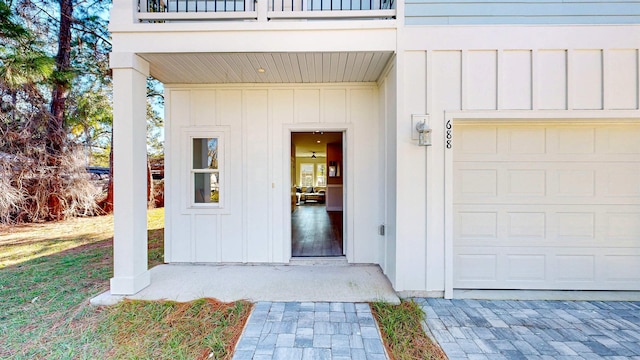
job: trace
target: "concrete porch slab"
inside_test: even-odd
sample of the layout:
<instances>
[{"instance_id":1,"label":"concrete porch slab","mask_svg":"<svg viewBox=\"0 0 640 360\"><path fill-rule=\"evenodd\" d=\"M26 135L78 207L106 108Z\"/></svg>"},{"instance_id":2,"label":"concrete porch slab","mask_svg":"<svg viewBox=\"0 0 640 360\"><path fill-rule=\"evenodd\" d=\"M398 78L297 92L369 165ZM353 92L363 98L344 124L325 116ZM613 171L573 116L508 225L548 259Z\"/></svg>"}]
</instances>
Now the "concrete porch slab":
<instances>
[{"instance_id":1,"label":"concrete porch slab","mask_svg":"<svg viewBox=\"0 0 640 360\"><path fill-rule=\"evenodd\" d=\"M255 302L261 301L280 302L296 301L301 302L359 302L384 301L396 304L400 302L389 281L378 265L255 265L191 265L165 264L151 268L151 285L134 295L128 296L111 295L108 291L90 300L92 305L112 305L125 298L143 300L171 300L183 302L205 297L215 298L227 302L243 299Z\"/></svg>"}]
</instances>

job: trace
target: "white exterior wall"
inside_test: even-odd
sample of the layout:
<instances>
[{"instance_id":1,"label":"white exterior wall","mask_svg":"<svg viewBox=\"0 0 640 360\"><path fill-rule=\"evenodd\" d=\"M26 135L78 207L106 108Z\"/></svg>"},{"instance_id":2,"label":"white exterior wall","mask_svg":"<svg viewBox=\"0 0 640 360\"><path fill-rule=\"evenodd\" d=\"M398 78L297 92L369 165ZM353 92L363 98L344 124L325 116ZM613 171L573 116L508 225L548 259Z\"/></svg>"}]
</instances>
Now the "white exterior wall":
<instances>
[{"instance_id":1,"label":"white exterior wall","mask_svg":"<svg viewBox=\"0 0 640 360\"><path fill-rule=\"evenodd\" d=\"M383 104L381 114L384 123L384 127L379 135L383 136L384 146L384 176L385 182L384 197L384 208L385 230L384 241L381 245L383 254L380 265L391 282L395 287L396 279L396 268L397 264L396 249L396 186L397 182L396 177L396 146L397 142L396 133L396 125L397 101L396 96L397 76L396 72L395 59L393 59L382 79L380 83L379 93L380 103Z\"/></svg>"},{"instance_id":2,"label":"white exterior wall","mask_svg":"<svg viewBox=\"0 0 640 360\"><path fill-rule=\"evenodd\" d=\"M450 289L451 263L451 220L449 215L451 197L450 150L446 149L446 124L457 117L500 118L538 118L542 119L599 117L603 118L640 119L638 89L640 30L638 26L492 27L425 27L405 27L399 40L398 70L399 84L398 96L397 157L397 259L396 290L438 292ZM433 146L424 149L411 142L411 114L430 114L430 125L433 129ZM453 133L452 146L456 145Z\"/></svg>"},{"instance_id":3,"label":"white exterior wall","mask_svg":"<svg viewBox=\"0 0 640 360\"><path fill-rule=\"evenodd\" d=\"M383 117L379 111L379 95L377 84L303 85L250 85L171 85L166 87L166 200L165 261L170 262L251 262L288 263L291 254L290 141L290 131L346 131L344 167L345 174L346 220L344 227L348 262L356 263L381 263L383 238L378 235L378 226L384 222L384 205ZM221 209L189 209L188 142L184 132L196 133L202 130L224 131L224 164L222 182L224 205Z\"/></svg>"}]
</instances>

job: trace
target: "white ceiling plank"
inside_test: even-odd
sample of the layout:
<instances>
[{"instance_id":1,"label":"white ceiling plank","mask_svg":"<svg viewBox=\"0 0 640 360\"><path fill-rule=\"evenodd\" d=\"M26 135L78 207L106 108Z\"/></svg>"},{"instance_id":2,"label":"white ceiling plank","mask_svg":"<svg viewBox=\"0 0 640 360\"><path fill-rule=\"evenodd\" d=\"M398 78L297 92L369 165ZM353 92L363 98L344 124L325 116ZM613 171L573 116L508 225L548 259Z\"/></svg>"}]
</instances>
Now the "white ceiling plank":
<instances>
[{"instance_id":1,"label":"white ceiling plank","mask_svg":"<svg viewBox=\"0 0 640 360\"><path fill-rule=\"evenodd\" d=\"M282 79L283 84L284 83L289 83L294 82L294 79L292 71L289 71L290 67L286 67L285 64L282 53L275 53L273 54L272 54L275 65L277 68Z\"/></svg>"},{"instance_id":2,"label":"white ceiling plank","mask_svg":"<svg viewBox=\"0 0 640 360\"><path fill-rule=\"evenodd\" d=\"M307 62L307 71L309 72L309 76L312 83L316 83L320 81L317 77L316 66L321 65L316 63L316 53L308 53L305 55Z\"/></svg>"},{"instance_id":3,"label":"white ceiling plank","mask_svg":"<svg viewBox=\"0 0 640 360\"><path fill-rule=\"evenodd\" d=\"M225 56L215 57L223 68L226 69L227 73L231 76L228 78L232 81L229 82L241 82L242 80L241 74L239 70L236 66L232 66L231 60L230 57L225 54Z\"/></svg>"},{"instance_id":4,"label":"white ceiling plank","mask_svg":"<svg viewBox=\"0 0 640 360\"><path fill-rule=\"evenodd\" d=\"M212 66L210 58L205 56L200 56L200 54L195 54L194 59L198 61L198 65L202 70L204 75L201 77L201 81L205 80L216 79L220 81L223 77L218 68L214 66Z\"/></svg>"},{"instance_id":5,"label":"white ceiling plank","mask_svg":"<svg viewBox=\"0 0 640 360\"><path fill-rule=\"evenodd\" d=\"M365 80L365 76L373 59L374 54L371 52L365 52L367 53L363 53L363 58L364 56L363 62L358 74L357 73L357 78Z\"/></svg>"},{"instance_id":6,"label":"white ceiling plank","mask_svg":"<svg viewBox=\"0 0 640 360\"><path fill-rule=\"evenodd\" d=\"M186 77L183 75L184 71L179 67L184 64L184 60L175 58L168 56L164 56L164 62L168 71L169 71L169 76L174 82L181 78ZM190 74L186 74L187 76Z\"/></svg>"},{"instance_id":7,"label":"white ceiling plank","mask_svg":"<svg viewBox=\"0 0 640 360\"><path fill-rule=\"evenodd\" d=\"M243 81L249 83L254 83L258 82L257 75L257 68L255 64L251 62L253 54L234 54L234 61L239 64L241 64Z\"/></svg>"},{"instance_id":8,"label":"white ceiling plank","mask_svg":"<svg viewBox=\"0 0 640 360\"><path fill-rule=\"evenodd\" d=\"M377 67L381 57L380 53L373 52L370 60L366 70L362 77L364 81L374 81L377 79L375 78L371 78L376 75L372 74Z\"/></svg>"},{"instance_id":9,"label":"white ceiling plank","mask_svg":"<svg viewBox=\"0 0 640 360\"><path fill-rule=\"evenodd\" d=\"M187 53L171 54L165 53L139 54L150 63L151 74L162 82L169 83L300 83L368 82L377 80L389 60L393 56L392 52L316 52L312 53ZM256 71L261 67L268 71L263 74Z\"/></svg>"},{"instance_id":10,"label":"white ceiling plank","mask_svg":"<svg viewBox=\"0 0 640 360\"><path fill-rule=\"evenodd\" d=\"M295 62L296 66L294 67L292 64L291 54L285 53L278 54L282 61L283 65L286 70L290 82L301 82L301 77L299 72L299 68L297 65L297 59Z\"/></svg>"},{"instance_id":11,"label":"white ceiling plank","mask_svg":"<svg viewBox=\"0 0 640 360\"><path fill-rule=\"evenodd\" d=\"M233 74L232 69L227 66L226 62L224 62L223 57L216 57L204 56L203 58L207 59L207 66L213 68L217 78L220 82L224 83L228 83L233 82L234 78Z\"/></svg>"},{"instance_id":12,"label":"white ceiling plank","mask_svg":"<svg viewBox=\"0 0 640 360\"><path fill-rule=\"evenodd\" d=\"M338 82L338 71L340 67L340 63L339 62L340 58L340 54L338 53L331 53L330 58L330 68L329 81L332 82Z\"/></svg>"},{"instance_id":13,"label":"white ceiling plank","mask_svg":"<svg viewBox=\"0 0 640 360\"><path fill-rule=\"evenodd\" d=\"M379 77L390 57L388 54L380 53L375 53L373 62L369 67L365 76L365 81L377 81Z\"/></svg>"},{"instance_id":14,"label":"white ceiling plank","mask_svg":"<svg viewBox=\"0 0 640 360\"><path fill-rule=\"evenodd\" d=\"M336 81L341 82L345 81L344 80L349 54L342 51L339 55L338 69Z\"/></svg>"},{"instance_id":15,"label":"white ceiling plank","mask_svg":"<svg viewBox=\"0 0 640 360\"><path fill-rule=\"evenodd\" d=\"M321 81L324 83L329 82L331 82L331 77L330 79L331 71L331 53L321 53L322 57L322 77Z\"/></svg>"},{"instance_id":16,"label":"white ceiling plank","mask_svg":"<svg viewBox=\"0 0 640 360\"><path fill-rule=\"evenodd\" d=\"M323 67L324 69L323 62L323 57L322 53L314 53L314 57L315 67L314 65L316 76L316 82L324 82L323 75Z\"/></svg>"},{"instance_id":17,"label":"white ceiling plank","mask_svg":"<svg viewBox=\"0 0 640 360\"><path fill-rule=\"evenodd\" d=\"M391 60L394 54L388 53L381 55L381 60L378 62L377 67L374 72L375 77L377 82L378 79L379 80L382 75L388 64Z\"/></svg>"},{"instance_id":18,"label":"white ceiling plank","mask_svg":"<svg viewBox=\"0 0 640 360\"><path fill-rule=\"evenodd\" d=\"M309 74L307 70L307 66L306 55L304 54L293 54L293 57L298 64L298 68L300 69L301 78L301 82L304 83L308 83L311 81L309 77Z\"/></svg>"},{"instance_id":19,"label":"white ceiling plank","mask_svg":"<svg viewBox=\"0 0 640 360\"><path fill-rule=\"evenodd\" d=\"M351 81L351 77L350 74L352 74L355 70L354 65L355 67L355 62L357 57L357 53L348 53L347 58L345 64L345 70L342 79L343 82Z\"/></svg>"},{"instance_id":20,"label":"white ceiling plank","mask_svg":"<svg viewBox=\"0 0 640 360\"><path fill-rule=\"evenodd\" d=\"M286 81L286 75L283 69L277 65L273 53L268 53L263 55L267 67L269 68L266 70L270 73L274 83L282 83Z\"/></svg>"},{"instance_id":21,"label":"white ceiling plank","mask_svg":"<svg viewBox=\"0 0 640 360\"><path fill-rule=\"evenodd\" d=\"M366 55L366 53L358 52L360 53L356 53L356 56L353 70L349 75L348 81L355 81L358 77L362 69Z\"/></svg>"},{"instance_id":22,"label":"white ceiling plank","mask_svg":"<svg viewBox=\"0 0 640 360\"><path fill-rule=\"evenodd\" d=\"M315 61L313 53L306 53L304 56L306 64L306 71L308 75L309 82L313 83L317 82L315 70Z\"/></svg>"}]
</instances>

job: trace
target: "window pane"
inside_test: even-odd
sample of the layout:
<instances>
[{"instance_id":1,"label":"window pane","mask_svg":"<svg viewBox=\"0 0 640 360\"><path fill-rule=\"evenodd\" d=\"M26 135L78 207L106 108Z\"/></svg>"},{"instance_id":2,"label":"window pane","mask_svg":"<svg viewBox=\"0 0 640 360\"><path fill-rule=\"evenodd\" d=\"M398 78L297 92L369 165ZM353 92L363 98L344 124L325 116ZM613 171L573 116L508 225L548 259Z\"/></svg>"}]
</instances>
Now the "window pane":
<instances>
[{"instance_id":1,"label":"window pane","mask_svg":"<svg viewBox=\"0 0 640 360\"><path fill-rule=\"evenodd\" d=\"M326 186L326 180L325 182L326 174L325 176L326 168L326 164L317 164L316 180L316 186Z\"/></svg>"},{"instance_id":2,"label":"window pane","mask_svg":"<svg viewBox=\"0 0 640 360\"><path fill-rule=\"evenodd\" d=\"M194 201L196 203L219 203L219 173L194 173L194 190L195 188Z\"/></svg>"},{"instance_id":3,"label":"window pane","mask_svg":"<svg viewBox=\"0 0 640 360\"><path fill-rule=\"evenodd\" d=\"M302 187L303 186L313 186L314 172L313 174L314 168L314 164L301 164L300 169L301 167L300 179Z\"/></svg>"},{"instance_id":4,"label":"window pane","mask_svg":"<svg viewBox=\"0 0 640 360\"><path fill-rule=\"evenodd\" d=\"M218 138L193 138L193 169L218 169Z\"/></svg>"}]
</instances>

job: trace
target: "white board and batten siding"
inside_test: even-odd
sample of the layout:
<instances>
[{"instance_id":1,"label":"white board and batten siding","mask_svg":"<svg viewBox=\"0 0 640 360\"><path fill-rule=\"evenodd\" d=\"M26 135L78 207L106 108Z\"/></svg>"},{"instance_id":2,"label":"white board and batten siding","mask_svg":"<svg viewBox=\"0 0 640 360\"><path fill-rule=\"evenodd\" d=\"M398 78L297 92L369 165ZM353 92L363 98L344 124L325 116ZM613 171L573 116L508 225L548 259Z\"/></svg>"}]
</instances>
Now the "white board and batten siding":
<instances>
[{"instance_id":1,"label":"white board and batten siding","mask_svg":"<svg viewBox=\"0 0 640 360\"><path fill-rule=\"evenodd\" d=\"M423 99L399 100L399 129L405 128L409 137L411 114L429 113L434 146L425 149L425 160L406 150L397 156L415 164L415 174L426 172L426 245L424 262L411 264L413 271L424 271L424 290L443 291L450 297L454 288L610 289L640 289L640 151L640 114L638 29L634 27L454 27L424 26L406 28L407 46L399 60L405 93L426 92ZM422 85L411 74L426 74Z\"/></svg>"},{"instance_id":2,"label":"white board and batten siding","mask_svg":"<svg viewBox=\"0 0 640 360\"><path fill-rule=\"evenodd\" d=\"M345 186L348 221L345 225L347 257L350 262L379 263L382 255L379 250L382 239L377 233L378 225L383 222L383 163L377 160L383 155L377 87L374 83L330 85L167 85L166 90L167 157L166 194L167 203L166 246L166 262L213 263L217 262L286 263L290 258L290 137L290 131L346 130ZM190 208L188 165L189 140L185 133L193 134L199 131L221 131L224 135L224 162L221 182L223 207L217 209Z\"/></svg>"}]
</instances>

